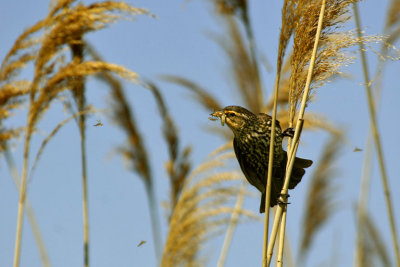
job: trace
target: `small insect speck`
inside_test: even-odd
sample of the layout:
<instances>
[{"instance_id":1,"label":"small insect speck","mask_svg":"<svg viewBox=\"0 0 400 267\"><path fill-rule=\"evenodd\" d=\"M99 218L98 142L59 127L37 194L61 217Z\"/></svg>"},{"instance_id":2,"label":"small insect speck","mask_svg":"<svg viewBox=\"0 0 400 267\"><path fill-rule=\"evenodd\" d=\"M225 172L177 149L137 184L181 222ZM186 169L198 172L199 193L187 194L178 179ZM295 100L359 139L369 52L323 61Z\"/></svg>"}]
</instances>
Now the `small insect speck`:
<instances>
[{"instance_id":1,"label":"small insect speck","mask_svg":"<svg viewBox=\"0 0 400 267\"><path fill-rule=\"evenodd\" d=\"M143 240L141 241L140 242L137 246L138 247L139 247L145 244L147 242Z\"/></svg>"},{"instance_id":2,"label":"small insect speck","mask_svg":"<svg viewBox=\"0 0 400 267\"><path fill-rule=\"evenodd\" d=\"M100 120L97 120L97 123L92 126L98 127L99 126L103 126L103 125Z\"/></svg>"},{"instance_id":3,"label":"small insect speck","mask_svg":"<svg viewBox=\"0 0 400 267\"><path fill-rule=\"evenodd\" d=\"M358 152L363 151L363 149L356 147L355 147L353 151L354 152Z\"/></svg>"}]
</instances>

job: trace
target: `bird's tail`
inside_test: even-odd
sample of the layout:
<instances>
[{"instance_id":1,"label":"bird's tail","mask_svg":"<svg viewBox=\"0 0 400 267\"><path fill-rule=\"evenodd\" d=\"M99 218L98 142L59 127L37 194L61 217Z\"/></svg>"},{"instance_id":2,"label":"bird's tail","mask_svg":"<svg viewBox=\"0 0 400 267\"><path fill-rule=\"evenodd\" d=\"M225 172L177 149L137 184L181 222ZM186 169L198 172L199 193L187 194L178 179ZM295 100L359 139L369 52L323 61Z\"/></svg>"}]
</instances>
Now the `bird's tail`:
<instances>
[{"instance_id":1,"label":"bird's tail","mask_svg":"<svg viewBox=\"0 0 400 267\"><path fill-rule=\"evenodd\" d=\"M305 168L307 168L311 166L313 162L312 160L305 159L297 157L296 156L293 167L290 181L289 185L289 189L294 189L296 185L300 182L302 178L305 173ZM284 161L286 166L287 159L287 155L285 151L285 159Z\"/></svg>"},{"instance_id":2,"label":"bird's tail","mask_svg":"<svg viewBox=\"0 0 400 267\"><path fill-rule=\"evenodd\" d=\"M282 189L285 177L285 173L287 161L287 154L284 150L284 160L282 160L280 167L273 170L273 181L275 182L271 183L271 187L272 185L271 191L270 206L272 207L276 205ZM294 189L296 185L300 182L302 178L305 173L305 169L311 166L313 162L310 160L296 157L292 171L291 178L289 184L289 189ZM260 213L265 213L265 199L266 197L265 192L262 195L260 206Z\"/></svg>"}]
</instances>

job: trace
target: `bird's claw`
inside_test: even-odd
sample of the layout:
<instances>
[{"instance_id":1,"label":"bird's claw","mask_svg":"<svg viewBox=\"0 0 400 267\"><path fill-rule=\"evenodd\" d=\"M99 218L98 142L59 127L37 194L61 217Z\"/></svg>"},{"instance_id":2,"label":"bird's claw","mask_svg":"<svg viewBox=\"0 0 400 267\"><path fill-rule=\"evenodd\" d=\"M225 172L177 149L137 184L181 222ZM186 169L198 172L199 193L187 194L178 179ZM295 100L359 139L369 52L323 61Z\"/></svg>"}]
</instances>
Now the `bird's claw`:
<instances>
[{"instance_id":1,"label":"bird's claw","mask_svg":"<svg viewBox=\"0 0 400 267\"><path fill-rule=\"evenodd\" d=\"M292 128L288 128L282 132L282 136L285 137L285 136L293 138L295 133L294 129Z\"/></svg>"},{"instance_id":2,"label":"bird's claw","mask_svg":"<svg viewBox=\"0 0 400 267\"><path fill-rule=\"evenodd\" d=\"M280 194L280 196L277 201L279 205L280 204L285 204L283 205L292 204L286 200L291 196L288 194Z\"/></svg>"}]
</instances>

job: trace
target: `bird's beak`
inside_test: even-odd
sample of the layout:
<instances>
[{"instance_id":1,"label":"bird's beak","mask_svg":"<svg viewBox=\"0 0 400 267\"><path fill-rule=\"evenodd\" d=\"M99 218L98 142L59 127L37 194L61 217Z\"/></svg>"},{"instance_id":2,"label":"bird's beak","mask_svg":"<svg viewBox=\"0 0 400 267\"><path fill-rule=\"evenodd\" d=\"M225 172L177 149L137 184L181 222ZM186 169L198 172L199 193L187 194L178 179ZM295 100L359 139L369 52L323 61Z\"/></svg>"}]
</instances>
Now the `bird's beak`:
<instances>
[{"instance_id":1,"label":"bird's beak","mask_svg":"<svg viewBox=\"0 0 400 267\"><path fill-rule=\"evenodd\" d=\"M223 111L214 111L216 112L209 114L213 117L208 118L211 120L217 120L217 118L220 118L221 122L221 125L224 126L225 122L226 115L225 114Z\"/></svg>"}]
</instances>

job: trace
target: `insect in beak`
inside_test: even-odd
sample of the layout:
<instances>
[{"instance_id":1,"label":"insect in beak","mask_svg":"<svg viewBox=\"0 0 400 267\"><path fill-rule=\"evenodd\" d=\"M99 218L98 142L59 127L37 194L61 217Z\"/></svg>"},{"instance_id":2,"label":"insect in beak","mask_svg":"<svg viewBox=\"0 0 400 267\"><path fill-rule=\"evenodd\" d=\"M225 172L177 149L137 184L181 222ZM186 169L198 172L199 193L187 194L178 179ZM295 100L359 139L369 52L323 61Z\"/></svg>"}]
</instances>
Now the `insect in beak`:
<instances>
[{"instance_id":1,"label":"insect in beak","mask_svg":"<svg viewBox=\"0 0 400 267\"><path fill-rule=\"evenodd\" d=\"M224 126L226 117L226 115L224 114L220 117L221 121L221 125Z\"/></svg>"},{"instance_id":2,"label":"insect in beak","mask_svg":"<svg viewBox=\"0 0 400 267\"><path fill-rule=\"evenodd\" d=\"M218 119L219 118L221 122L221 125L224 126L226 117L225 113L221 111L214 111L216 112L209 114L213 117L210 117L209 119L214 121Z\"/></svg>"}]
</instances>

